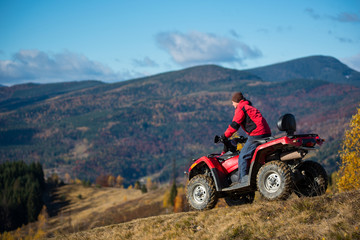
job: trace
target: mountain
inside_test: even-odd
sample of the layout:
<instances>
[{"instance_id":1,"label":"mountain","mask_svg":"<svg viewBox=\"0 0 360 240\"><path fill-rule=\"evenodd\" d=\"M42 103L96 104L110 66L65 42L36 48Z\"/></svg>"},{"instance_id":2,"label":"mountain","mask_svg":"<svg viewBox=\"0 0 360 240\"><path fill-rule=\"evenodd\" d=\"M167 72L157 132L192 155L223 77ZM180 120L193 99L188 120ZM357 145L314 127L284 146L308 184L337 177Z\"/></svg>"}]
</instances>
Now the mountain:
<instances>
[{"instance_id":1,"label":"mountain","mask_svg":"<svg viewBox=\"0 0 360 240\"><path fill-rule=\"evenodd\" d=\"M73 177L93 180L101 174L122 175L125 179L125 184L130 184L142 177L153 174L161 181L168 180L172 173L172 161L176 160L178 175L186 170L189 160L213 152L220 152L222 147L213 143L214 135L223 133L231 121L234 110L230 100L233 92L242 91L264 115L273 131L273 135L279 134L275 124L282 114L290 112L296 116L298 133L307 132L317 133L328 141L313 157L324 165L330 173L337 168L338 152L345 128L360 102L360 88L353 85L333 83L313 77L279 82L267 81L251 72L228 69L213 65L205 65L112 84L91 81L40 85L29 84L0 88L0 162L22 160L26 162L38 161L43 164L47 174L56 171L61 177L68 173Z\"/></svg>"},{"instance_id":2,"label":"mountain","mask_svg":"<svg viewBox=\"0 0 360 240\"><path fill-rule=\"evenodd\" d=\"M273 82L284 81L295 79L308 79L323 80L334 83L340 83L351 84L360 87L360 73L350 68L335 58L326 56L310 56L285 62L257 68L246 70L260 77L265 81L269 81Z\"/></svg>"},{"instance_id":3,"label":"mountain","mask_svg":"<svg viewBox=\"0 0 360 240\"><path fill-rule=\"evenodd\" d=\"M40 102L53 97L62 95L70 92L77 91L96 86L103 84L102 82L96 81L83 81L79 82L70 82L47 84L36 84L32 83L16 85L12 87L0 87L0 110L1 112L15 109Z\"/></svg>"}]
</instances>

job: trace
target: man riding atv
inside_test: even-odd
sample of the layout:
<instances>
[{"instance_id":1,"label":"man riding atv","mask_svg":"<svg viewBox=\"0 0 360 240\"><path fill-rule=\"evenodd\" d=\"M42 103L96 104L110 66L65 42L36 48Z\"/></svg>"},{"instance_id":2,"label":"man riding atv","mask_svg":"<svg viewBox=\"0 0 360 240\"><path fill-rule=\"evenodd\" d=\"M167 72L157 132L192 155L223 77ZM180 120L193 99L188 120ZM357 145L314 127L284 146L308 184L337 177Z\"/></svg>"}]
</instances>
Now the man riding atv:
<instances>
[{"instance_id":1,"label":"man riding atv","mask_svg":"<svg viewBox=\"0 0 360 240\"><path fill-rule=\"evenodd\" d=\"M234 189L241 187L247 183L249 179L248 172L248 162L252 157L255 150L260 144L257 140L272 136L271 135L271 131L269 126L267 122L258 109L252 106L251 102L243 97L243 94L240 92L235 92L232 97L232 104L235 109L234 118L222 137L224 139L230 138L240 127L247 133L248 137L246 142L241 150L238 161L238 183L234 183L230 186L229 190Z\"/></svg>"},{"instance_id":2,"label":"man riding atv","mask_svg":"<svg viewBox=\"0 0 360 240\"><path fill-rule=\"evenodd\" d=\"M241 93L235 93L232 99L235 110L235 114L232 122L222 137L215 136L214 143L224 143L223 153L212 153L193 160L187 174L189 180L187 184L186 196L191 208L198 210L203 210L215 207L219 198L224 198L229 206L253 203L257 189L265 200L287 200L293 192L300 197L309 197L320 196L326 192L328 180L326 171L318 162L304 159L310 151L316 150L324 141L319 135L312 133L295 134L296 130L296 122L294 114L288 113L281 116L277 122L277 128L282 132L286 132L285 136L272 137L267 123L258 110L251 106L250 102L245 99ZM227 138L234 134L241 126L249 136L249 140L243 137L228 140ZM232 143L243 143L247 140L240 153Z\"/></svg>"}]
</instances>

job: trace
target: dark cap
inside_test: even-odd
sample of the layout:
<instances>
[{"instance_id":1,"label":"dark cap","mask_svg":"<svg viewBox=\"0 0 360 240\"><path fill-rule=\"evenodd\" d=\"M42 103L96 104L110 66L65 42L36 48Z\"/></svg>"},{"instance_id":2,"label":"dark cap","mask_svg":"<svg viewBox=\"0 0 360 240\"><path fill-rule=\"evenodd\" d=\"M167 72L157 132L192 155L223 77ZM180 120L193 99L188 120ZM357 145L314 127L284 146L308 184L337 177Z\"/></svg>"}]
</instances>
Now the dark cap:
<instances>
[{"instance_id":1,"label":"dark cap","mask_svg":"<svg viewBox=\"0 0 360 240\"><path fill-rule=\"evenodd\" d=\"M244 99L243 94L241 92L237 92L235 93L234 93L231 100L234 102L238 103L242 100Z\"/></svg>"}]
</instances>

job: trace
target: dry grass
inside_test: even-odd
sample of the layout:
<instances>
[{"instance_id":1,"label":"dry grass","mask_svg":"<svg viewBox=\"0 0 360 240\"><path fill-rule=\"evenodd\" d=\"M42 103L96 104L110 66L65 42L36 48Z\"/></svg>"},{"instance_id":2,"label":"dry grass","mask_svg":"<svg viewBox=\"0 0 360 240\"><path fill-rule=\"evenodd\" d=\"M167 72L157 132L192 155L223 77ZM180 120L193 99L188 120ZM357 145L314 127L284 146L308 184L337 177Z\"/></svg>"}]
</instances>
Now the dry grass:
<instances>
[{"instance_id":1,"label":"dry grass","mask_svg":"<svg viewBox=\"0 0 360 240\"><path fill-rule=\"evenodd\" d=\"M68 235L58 235L54 239L77 239L81 240L90 239L220 239L224 240L229 239L360 239L360 191L351 192L312 198L293 198L287 201L269 202L260 200L251 205L240 206L236 207L217 208L209 211L181 213L138 219L129 222L97 228Z\"/></svg>"},{"instance_id":2,"label":"dry grass","mask_svg":"<svg viewBox=\"0 0 360 240\"><path fill-rule=\"evenodd\" d=\"M46 232L48 236L61 235L82 230L90 229L95 227L128 221L136 218L157 215L162 213L158 206L162 206L162 200L163 190L154 191L147 194L142 194L140 190L132 189L107 188L84 187L81 185L66 185L59 188L57 192L60 199L68 201L70 204L61 209L57 216L48 219ZM152 206L158 212L147 212L141 209L144 206Z\"/></svg>"}]
</instances>

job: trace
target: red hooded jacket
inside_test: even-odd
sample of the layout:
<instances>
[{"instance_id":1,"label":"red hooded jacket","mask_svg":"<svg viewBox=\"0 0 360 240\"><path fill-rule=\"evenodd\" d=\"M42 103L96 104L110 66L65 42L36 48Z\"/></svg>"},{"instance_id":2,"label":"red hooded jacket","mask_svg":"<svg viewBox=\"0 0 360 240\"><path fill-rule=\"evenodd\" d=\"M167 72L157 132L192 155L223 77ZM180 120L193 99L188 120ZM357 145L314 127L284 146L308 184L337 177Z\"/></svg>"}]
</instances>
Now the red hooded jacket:
<instances>
[{"instance_id":1,"label":"red hooded jacket","mask_svg":"<svg viewBox=\"0 0 360 240\"><path fill-rule=\"evenodd\" d=\"M228 127L224 135L228 138L232 136L241 126L246 133L250 136L257 136L267 134L271 134L271 131L267 122L260 112L260 111L253 107L248 100L241 100L236 108L232 123Z\"/></svg>"}]
</instances>

